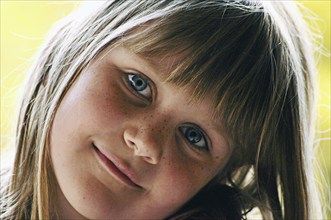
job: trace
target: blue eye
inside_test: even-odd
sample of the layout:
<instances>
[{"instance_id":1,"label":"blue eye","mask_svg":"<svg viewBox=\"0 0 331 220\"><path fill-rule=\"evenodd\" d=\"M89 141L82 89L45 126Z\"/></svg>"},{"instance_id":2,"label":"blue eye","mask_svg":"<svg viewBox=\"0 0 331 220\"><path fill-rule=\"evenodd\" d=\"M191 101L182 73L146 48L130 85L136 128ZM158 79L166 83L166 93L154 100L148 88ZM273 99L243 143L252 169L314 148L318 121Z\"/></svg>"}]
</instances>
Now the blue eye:
<instances>
[{"instance_id":1,"label":"blue eye","mask_svg":"<svg viewBox=\"0 0 331 220\"><path fill-rule=\"evenodd\" d=\"M199 150L204 150L208 151L208 145L205 137L203 133L198 129L194 127L186 126L184 126L179 129L183 132L184 137L186 138L189 143Z\"/></svg>"},{"instance_id":2,"label":"blue eye","mask_svg":"<svg viewBox=\"0 0 331 220\"><path fill-rule=\"evenodd\" d=\"M150 100L151 100L152 96L152 91L150 86L148 80L144 79L144 78L137 74L132 73L128 73L130 74L127 74L128 78L128 80L130 84L133 89L134 90L139 94Z\"/></svg>"}]
</instances>

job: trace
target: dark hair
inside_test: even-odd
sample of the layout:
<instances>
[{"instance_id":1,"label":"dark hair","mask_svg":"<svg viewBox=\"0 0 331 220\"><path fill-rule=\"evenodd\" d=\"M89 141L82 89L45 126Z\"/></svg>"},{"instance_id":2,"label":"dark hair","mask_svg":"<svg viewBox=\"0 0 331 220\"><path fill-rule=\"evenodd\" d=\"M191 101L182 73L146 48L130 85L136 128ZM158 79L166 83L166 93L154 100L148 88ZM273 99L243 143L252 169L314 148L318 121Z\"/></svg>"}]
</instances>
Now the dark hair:
<instances>
[{"instance_id":1,"label":"dark hair","mask_svg":"<svg viewBox=\"0 0 331 220\"><path fill-rule=\"evenodd\" d=\"M238 220L242 219L242 216L241 197L239 192L233 188L225 185L213 185L203 189L178 211L173 215L168 218L168 220L178 220L189 219L193 220L208 219L231 220Z\"/></svg>"}]
</instances>

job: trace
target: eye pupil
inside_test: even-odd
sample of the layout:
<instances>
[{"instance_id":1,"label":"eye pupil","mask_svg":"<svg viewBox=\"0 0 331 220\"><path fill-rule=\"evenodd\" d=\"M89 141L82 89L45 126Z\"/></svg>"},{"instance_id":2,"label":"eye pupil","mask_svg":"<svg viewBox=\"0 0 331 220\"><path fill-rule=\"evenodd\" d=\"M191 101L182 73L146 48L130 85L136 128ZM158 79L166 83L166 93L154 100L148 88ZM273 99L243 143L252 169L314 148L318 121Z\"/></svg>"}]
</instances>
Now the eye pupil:
<instances>
[{"instance_id":1,"label":"eye pupil","mask_svg":"<svg viewBox=\"0 0 331 220\"><path fill-rule=\"evenodd\" d=\"M201 136L200 132L193 128L190 128L186 130L185 135L188 140L193 143L198 143L202 138L202 134Z\"/></svg>"},{"instance_id":2,"label":"eye pupil","mask_svg":"<svg viewBox=\"0 0 331 220\"><path fill-rule=\"evenodd\" d=\"M148 85L148 83L138 75L134 75L131 79L130 81L131 81L133 88L137 91L141 91L145 89L146 89L146 88Z\"/></svg>"},{"instance_id":3,"label":"eye pupil","mask_svg":"<svg viewBox=\"0 0 331 220\"><path fill-rule=\"evenodd\" d=\"M143 84L142 80L137 80L136 85L138 86L142 86Z\"/></svg>"}]
</instances>

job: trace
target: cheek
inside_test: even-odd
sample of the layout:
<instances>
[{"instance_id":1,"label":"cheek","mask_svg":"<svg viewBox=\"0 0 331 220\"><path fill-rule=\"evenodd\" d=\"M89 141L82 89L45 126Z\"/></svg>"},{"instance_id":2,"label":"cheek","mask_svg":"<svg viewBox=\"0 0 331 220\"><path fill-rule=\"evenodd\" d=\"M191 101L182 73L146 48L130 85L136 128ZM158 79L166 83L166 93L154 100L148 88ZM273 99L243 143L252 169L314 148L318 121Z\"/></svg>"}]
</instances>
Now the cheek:
<instances>
[{"instance_id":1,"label":"cheek","mask_svg":"<svg viewBox=\"0 0 331 220\"><path fill-rule=\"evenodd\" d=\"M164 202L164 205L170 207L170 206L179 208L189 200L207 184L216 174L216 170L208 168L202 165L192 164L188 162L177 162L169 163L169 164L159 171L159 175L155 178L158 192L157 195L159 200Z\"/></svg>"},{"instance_id":2,"label":"cheek","mask_svg":"<svg viewBox=\"0 0 331 220\"><path fill-rule=\"evenodd\" d=\"M91 129L95 128L97 132L101 130L106 131L113 128L117 130L122 123L127 120L129 107L126 95L121 87L119 80L105 78L105 79L91 87L86 93L84 99L84 108L87 110L86 115L90 120Z\"/></svg>"},{"instance_id":3,"label":"cheek","mask_svg":"<svg viewBox=\"0 0 331 220\"><path fill-rule=\"evenodd\" d=\"M51 155L53 159L65 157L69 159L69 155L74 155L81 152L89 150L91 145L91 137L97 134L110 133L120 129L120 126L125 119L126 115L125 105L123 97L119 91L118 93L118 87L113 81L92 77L94 74L85 74L78 78L63 99L55 115L51 130L50 142L51 144Z\"/></svg>"},{"instance_id":4,"label":"cheek","mask_svg":"<svg viewBox=\"0 0 331 220\"><path fill-rule=\"evenodd\" d=\"M56 115L54 122L54 127L57 127L61 129L67 128L71 130L74 129L83 135L91 135L95 132L102 130L108 129L113 126L118 125L122 122L127 114L124 95L120 90L114 80L102 79L98 79L98 77L90 77L94 74L84 74L73 86L69 91L61 103Z\"/></svg>"}]
</instances>

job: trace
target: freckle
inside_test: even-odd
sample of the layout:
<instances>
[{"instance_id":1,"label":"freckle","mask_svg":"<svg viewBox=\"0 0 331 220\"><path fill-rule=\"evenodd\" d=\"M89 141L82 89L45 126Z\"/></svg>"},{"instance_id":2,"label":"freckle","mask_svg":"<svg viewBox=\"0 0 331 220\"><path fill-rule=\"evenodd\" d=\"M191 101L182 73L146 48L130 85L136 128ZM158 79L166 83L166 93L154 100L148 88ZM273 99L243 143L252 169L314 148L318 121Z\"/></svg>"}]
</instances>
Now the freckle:
<instances>
[{"instance_id":1,"label":"freckle","mask_svg":"<svg viewBox=\"0 0 331 220\"><path fill-rule=\"evenodd\" d=\"M85 200L85 197L83 197L83 200Z\"/></svg>"}]
</instances>

